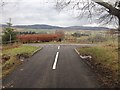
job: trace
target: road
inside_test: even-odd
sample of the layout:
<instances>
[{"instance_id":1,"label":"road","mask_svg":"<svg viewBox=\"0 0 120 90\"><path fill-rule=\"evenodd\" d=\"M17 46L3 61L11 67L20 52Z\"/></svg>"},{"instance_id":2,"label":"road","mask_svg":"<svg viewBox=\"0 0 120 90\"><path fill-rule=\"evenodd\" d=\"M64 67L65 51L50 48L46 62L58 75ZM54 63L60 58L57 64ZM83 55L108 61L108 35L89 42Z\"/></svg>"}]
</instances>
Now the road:
<instances>
[{"instance_id":1,"label":"road","mask_svg":"<svg viewBox=\"0 0 120 90\"><path fill-rule=\"evenodd\" d=\"M14 72L4 79L3 80L3 89L4 87L11 88L94 88L99 87L99 83L97 82L97 78L96 76L90 68L80 59L79 55L75 52L74 48L79 47L81 46L79 45L57 45L46 45L32 44L30 45L35 45L43 47L43 49L42 50L38 52L30 58L29 57L28 62L24 63L14 71Z\"/></svg>"}]
</instances>

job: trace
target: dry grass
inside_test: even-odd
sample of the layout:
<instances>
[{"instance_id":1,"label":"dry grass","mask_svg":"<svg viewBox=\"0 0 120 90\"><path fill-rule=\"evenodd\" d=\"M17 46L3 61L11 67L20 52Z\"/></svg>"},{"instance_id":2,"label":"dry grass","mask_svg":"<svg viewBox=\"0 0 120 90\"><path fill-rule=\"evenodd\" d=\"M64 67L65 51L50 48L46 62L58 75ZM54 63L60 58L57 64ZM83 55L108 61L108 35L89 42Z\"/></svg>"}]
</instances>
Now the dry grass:
<instances>
[{"instance_id":1,"label":"dry grass","mask_svg":"<svg viewBox=\"0 0 120 90\"><path fill-rule=\"evenodd\" d=\"M92 57L92 64L95 68L95 70L98 70L98 73L101 74L101 80L104 82L102 83L108 86L108 87L112 87L112 86L114 87L117 83L118 85L118 70L119 72L118 68L120 67L118 67L120 64L118 61L118 45L114 43L115 44L111 43L113 44L108 43L110 44L106 43L108 44L103 43L105 44L98 44L98 46L92 47L88 47L80 48L77 50L81 53L79 54L86 55L91 55Z\"/></svg>"},{"instance_id":2,"label":"dry grass","mask_svg":"<svg viewBox=\"0 0 120 90\"><path fill-rule=\"evenodd\" d=\"M18 61L18 58L15 56L18 54L22 54L27 53L27 55L31 56L32 55L34 51L35 51L40 47L30 46L25 45L21 45L17 44L19 45L15 45L9 46L11 45L4 46L4 48L2 54L10 55L10 59L3 63L2 64L2 77L5 77L6 76L13 71L16 67L22 63L19 59ZM7 47L11 46L10 47L10 48Z\"/></svg>"}]
</instances>

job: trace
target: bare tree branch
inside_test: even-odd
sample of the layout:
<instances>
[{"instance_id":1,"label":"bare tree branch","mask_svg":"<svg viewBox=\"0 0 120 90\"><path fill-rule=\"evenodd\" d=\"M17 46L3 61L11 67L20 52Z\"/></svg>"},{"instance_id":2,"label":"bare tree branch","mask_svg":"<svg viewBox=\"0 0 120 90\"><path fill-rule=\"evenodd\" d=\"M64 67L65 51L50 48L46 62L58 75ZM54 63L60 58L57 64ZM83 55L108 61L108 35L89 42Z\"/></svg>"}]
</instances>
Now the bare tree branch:
<instances>
[{"instance_id":1,"label":"bare tree branch","mask_svg":"<svg viewBox=\"0 0 120 90\"><path fill-rule=\"evenodd\" d=\"M114 23L118 22L118 27L120 27L120 0L117 0L115 1L111 4L107 2L104 0L75 0L77 1L73 0L62 0L62 3L61 0L58 0L59 3L56 4L56 6L60 11L65 8L68 7L72 7L73 10L78 10L80 11L77 17L82 17L87 15L88 18L92 18L94 16L98 16L99 20L98 18L99 22L101 22L107 24L114 22L116 22Z\"/></svg>"},{"instance_id":2,"label":"bare tree branch","mask_svg":"<svg viewBox=\"0 0 120 90\"><path fill-rule=\"evenodd\" d=\"M103 6L108 9L108 11L111 14L116 16L120 15L120 10L114 7L108 3L107 2L97 2L97 0L95 0L96 3L98 3L100 5ZM93 0L94 1L94 0Z\"/></svg>"}]
</instances>

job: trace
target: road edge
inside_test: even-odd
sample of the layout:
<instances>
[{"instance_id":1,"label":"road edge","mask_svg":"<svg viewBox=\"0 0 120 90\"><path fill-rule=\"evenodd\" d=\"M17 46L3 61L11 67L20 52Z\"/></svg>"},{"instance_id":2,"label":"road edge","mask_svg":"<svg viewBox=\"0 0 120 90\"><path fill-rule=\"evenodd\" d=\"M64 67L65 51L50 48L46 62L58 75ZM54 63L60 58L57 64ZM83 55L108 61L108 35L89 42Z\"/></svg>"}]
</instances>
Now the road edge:
<instances>
[{"instance_id":1,"label":"road edge","mask_svg":"<svg viewBox=\"0 0 120 90\"><path fill-rule=\"evenodd\" d=\"M43 49L43 47L41 47L39 48L33 52L31 56L32 56L38 52L39 51Z\"/></svg>"},{"instance_id":2,"label":"road edge","mask_svg":"<svg viewBox=\"0 0 120 90\"><path fill-rule=\"evenodd\" d=\"M79 55L80 58L81 58L83 62L89 66L90 68L92 68L91 64L87 60L89 59L92 59L92 58L84 58L82 55L80 55L79 51L76 48L74 48L75 52ZM85 61L86 60L86 61Z\"/></svg>"}]
</instances>

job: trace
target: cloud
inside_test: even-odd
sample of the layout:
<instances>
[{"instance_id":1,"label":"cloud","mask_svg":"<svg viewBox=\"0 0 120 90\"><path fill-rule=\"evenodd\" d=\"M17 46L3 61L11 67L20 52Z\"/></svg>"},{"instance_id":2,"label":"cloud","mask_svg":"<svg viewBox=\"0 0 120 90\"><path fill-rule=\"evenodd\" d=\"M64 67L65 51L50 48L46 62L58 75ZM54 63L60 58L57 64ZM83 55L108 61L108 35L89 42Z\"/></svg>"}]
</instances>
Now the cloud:
<instances>
[{"instance_id":1,"label":"cloud","mask_svg":"<svg viewBox=\"0 0 120 90\"><path fill-rule=\"evenodd\" d=\"M8 3L5 7L4 5L3 12L3 21L2 21L3 23L7 22L9 18L12 18L12 23L15 24L44 24L42 23L47 24L49 24L63 26L78 25L79 25L79 21L76 19L72 17L74 16L69 15L68 12L64 11L60 13L59 12L55 10L55 2L50 2L46 3L45 1L43 2L31 2L33 1L29 2L24 2L24 0L21 1L23 2L17 2L17 4L14 0L14 2L8 2Z\"/></svg>"},{"instance_id":2,"label":"cloud","mask_svg":"<svg viewBox=\"0 0 120 90\"><path fill-rule=\"evenodd\" d=\"M63 10L63 11L59 13L59 12L55 10L55 4L56 4L55 0L28 0L30 1L26 0L3 0L6 4L2 9L2 23L6 23L10 17L11 19L12 17L12 21L13 25L17 25L24 24L22 25L29 24L47 24L52 25L65 26L69 26L78 25L78 26L90 24L91 23L89 22L94 23L94 19L93 22L89 21L87 18L83 18L80 20L74 17L76 16L72 13L73 12Z\"/></svg>"},{"instance_id":3,"label":"cloud","mask_svg":"<svg viewBox=\"0 0 120 90\"><path fill-rule=\"evenodd\" d=\"M113 28L117 28L117 25L108 25L110 24L106 25L103 25L95 23L90 23L92 24L86 24L82 26L84 26L97 27L101 26L104 27Z\"/></svg>"}]
</instances>

